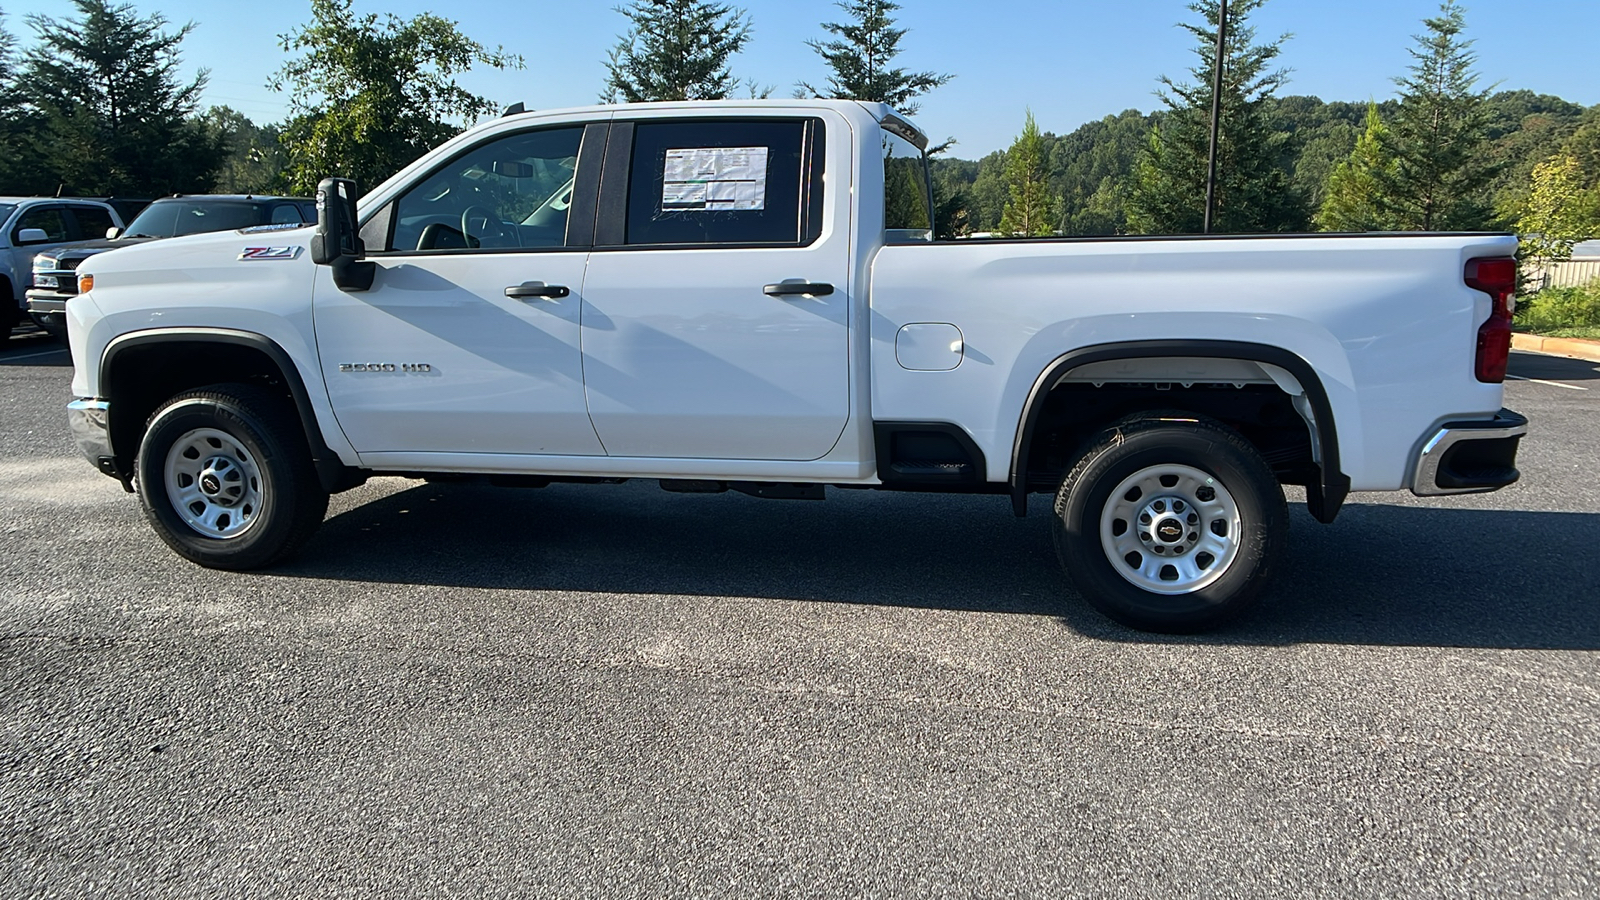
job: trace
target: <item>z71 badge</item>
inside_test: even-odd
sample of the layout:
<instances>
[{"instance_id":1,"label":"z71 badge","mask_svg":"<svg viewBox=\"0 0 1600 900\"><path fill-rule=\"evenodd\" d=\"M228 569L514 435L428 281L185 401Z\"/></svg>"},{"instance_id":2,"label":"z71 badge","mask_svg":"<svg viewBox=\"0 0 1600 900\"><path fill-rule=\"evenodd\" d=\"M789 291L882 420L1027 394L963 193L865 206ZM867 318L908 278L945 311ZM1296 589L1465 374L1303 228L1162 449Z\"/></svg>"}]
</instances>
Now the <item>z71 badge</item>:
<instances>
[{"instance_id":1,"label":"z71 badge","mask_svg":"<svg viewBox=\"0 0 1600 900\"><path fill-rule=\"evenodd\" d=\"M285 246L283 247L249 247L244 249L238 258L240 260L295 260L301 252L303 248L299 246Z\"/></svg>"}]
</instances>

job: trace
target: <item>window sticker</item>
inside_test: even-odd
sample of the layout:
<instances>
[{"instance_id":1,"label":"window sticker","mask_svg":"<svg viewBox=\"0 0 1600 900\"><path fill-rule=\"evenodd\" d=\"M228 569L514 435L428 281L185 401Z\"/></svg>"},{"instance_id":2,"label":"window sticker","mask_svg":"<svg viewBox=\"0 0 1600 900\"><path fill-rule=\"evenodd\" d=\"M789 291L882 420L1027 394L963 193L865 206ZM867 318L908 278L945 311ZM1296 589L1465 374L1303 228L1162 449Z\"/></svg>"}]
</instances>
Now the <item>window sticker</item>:
<instances>
[{"instance_id":1,"label":"window sticker","mask_svg":"<svg viewBox=\"0 0 1600 900\"><path fill-rule=\"evenodd\" d=\"M764 209L767 180L768 147L738 148L666 149L662 194L662 211L735 211Z\"/></svg>"}]
</instances>

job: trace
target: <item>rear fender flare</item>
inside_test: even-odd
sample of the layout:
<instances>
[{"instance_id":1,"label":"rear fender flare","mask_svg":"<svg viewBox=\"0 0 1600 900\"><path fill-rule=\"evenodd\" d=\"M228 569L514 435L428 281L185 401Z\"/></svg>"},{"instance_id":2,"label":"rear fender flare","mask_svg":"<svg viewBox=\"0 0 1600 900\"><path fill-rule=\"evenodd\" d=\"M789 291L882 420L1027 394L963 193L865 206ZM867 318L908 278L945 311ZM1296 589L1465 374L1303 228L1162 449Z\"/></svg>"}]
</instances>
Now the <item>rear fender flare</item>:
<instances>
[{"instance_id":1,"label":"rear fender flare","mask_svg":"<svg viewBox=\"0 0 1600 900\"><path fill-rule=\"evenodd\" d=\"M1019 517L1026 515L1028 490L1026 465L1046 398L1060 379L1070 371L1087 364L1117 360L1168 357L1188 357L1246 360L1279 368L1289 373L1301 386L1314 418L1313 432L1321 475L1318 484L1307 487L1307 504L1315 519L1331 524L1349 491L1350 480L1341 470L1336 424L1328 395L1314 367L1302 357L1286 349L1262 344L1228 341L1171 339L1101 344L1074 350L1055 359L1033 383L1019 420L1011 458L1010 487L1014 510Z\"/></svg>"}]
</instances>

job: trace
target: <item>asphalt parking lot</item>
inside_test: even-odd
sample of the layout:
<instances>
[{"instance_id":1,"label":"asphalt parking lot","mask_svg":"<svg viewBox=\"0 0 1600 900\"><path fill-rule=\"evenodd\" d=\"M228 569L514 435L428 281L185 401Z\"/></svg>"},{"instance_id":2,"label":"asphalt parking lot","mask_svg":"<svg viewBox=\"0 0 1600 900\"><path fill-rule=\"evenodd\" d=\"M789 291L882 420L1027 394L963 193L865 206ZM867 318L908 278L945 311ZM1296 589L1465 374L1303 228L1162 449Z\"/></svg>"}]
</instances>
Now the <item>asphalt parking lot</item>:
<instances>
[{"instance_id":1,"label":"asphalt parking lot","mask_svg":"<svg viewBox=\"0 0 1600 900\"><path fill-rule=\"evenodd\" d=\"M0 894L9 897L666 897L743 896L1597 897L1600 879L1600 364L1516 354L1506 403L1534 422L1521 456L1524 482L1499 494L1447 499L1358 494L1331 528L1295 510L1290 567L1267 603L1243 623L1202 638L1152 638L1102 621L1065 587L1051 552L1045 502L1017 521L1004 499L833 491L825 504L665 494L649 483L523 491L381 479L337 498L307 553L269 573L231 574L198 569L171 555L144 524L135 500L77 456L64 424L71 362L42 336L18 334L0 354Z\"/></svg>"}]
</instances>

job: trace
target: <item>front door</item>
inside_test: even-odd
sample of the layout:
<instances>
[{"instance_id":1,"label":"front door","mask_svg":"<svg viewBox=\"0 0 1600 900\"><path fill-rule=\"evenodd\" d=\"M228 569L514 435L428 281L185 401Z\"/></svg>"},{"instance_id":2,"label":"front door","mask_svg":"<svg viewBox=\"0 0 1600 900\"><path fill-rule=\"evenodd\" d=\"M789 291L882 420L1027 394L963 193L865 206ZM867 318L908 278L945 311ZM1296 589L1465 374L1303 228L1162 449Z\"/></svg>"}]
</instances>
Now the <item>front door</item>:
<instances>
[{"instance_id":1,"label":"front door","mask_svg":"<svg viewBox=\"0 0 1600 900\"><path fill-rule=\"evenodd\" d=\"M566 223L585 128L571 126L521 131L489 137L422 178L381 213L390 223L385 247L368 252L378 269L370 291L346 293L333 286L329 268L320 266L315 296L315 324L322 368L338 422L355 449L362 454L390 452L519 455L602 455L603 449L590 422L584 400L579 340L579 315L587 246L569 246Z\"/></svg>"},{"instance_id":2,"label":"front door","mask_svg":"<svg viewBox=\"0 0 1600 900\"><path fill-rule=\"evenodd\" d=\"M600 438L610 456L811 461L827 454L844 430L849 413L849 237L845 204L823 204L821 174L839 180L831 196L848 196L848 139L824 140L825 121L790 117L641 121L612 125L595 244L584 283L582 342L588 409Z\"/></svg>"}]
</instances>

